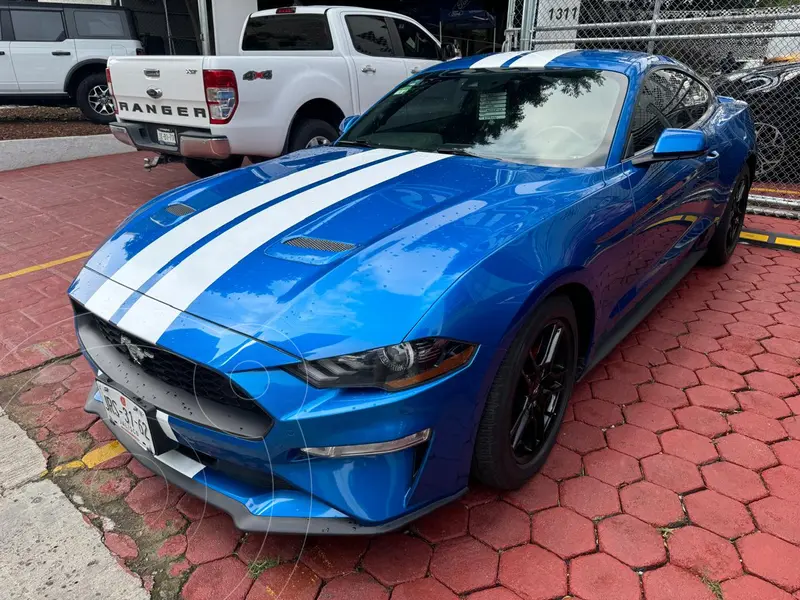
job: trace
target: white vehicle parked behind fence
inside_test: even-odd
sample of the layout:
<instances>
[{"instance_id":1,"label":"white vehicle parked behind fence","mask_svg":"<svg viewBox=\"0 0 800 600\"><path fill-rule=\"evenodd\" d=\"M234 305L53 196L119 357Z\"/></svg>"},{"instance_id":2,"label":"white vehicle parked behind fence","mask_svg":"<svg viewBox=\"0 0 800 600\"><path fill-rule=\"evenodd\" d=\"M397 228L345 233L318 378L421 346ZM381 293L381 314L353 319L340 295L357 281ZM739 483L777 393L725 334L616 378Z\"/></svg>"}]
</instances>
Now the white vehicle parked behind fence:
<instances>
[{"instance_id":1,"label":"white vehicle parked behind fence","mask_svg":"<svg viewBox=\"0 0 800 600\"><path fill-rule=\"evenodd\" d=\"M245 155L255 161L308 147L327 144L338 138L337 127L345 116L362 113L405 78L455 54L451 46L443 50L437 40L417 22L396 13L349 7L306 6L266 10L252 14L243 27L239 56L154 56L110 58L108 76L115 99L118 122L111 125L112 133L121 141L142 150L156 151L160 157L144 164L149 168L161 162L182 158L190 172L203 177L240 166Z\"/></svg>"}]
</instances>

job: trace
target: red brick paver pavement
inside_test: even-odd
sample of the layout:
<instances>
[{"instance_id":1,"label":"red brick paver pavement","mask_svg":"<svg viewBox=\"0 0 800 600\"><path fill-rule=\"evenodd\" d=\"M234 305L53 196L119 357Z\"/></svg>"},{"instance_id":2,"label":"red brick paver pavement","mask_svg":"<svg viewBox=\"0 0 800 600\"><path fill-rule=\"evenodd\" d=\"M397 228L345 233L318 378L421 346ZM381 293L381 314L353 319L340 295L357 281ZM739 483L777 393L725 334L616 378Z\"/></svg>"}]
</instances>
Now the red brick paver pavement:
<instances>
[{"instance_id":1,"label":"red brick paver pavement","mask_svg":"<svg viewBox=\"0 0 800 600\"><path fill-rule=\"evenodd\" d=\"M800 355L800 254L741 245L729 265L719 269L695 269L611 355L576 387L558 442L543 471L518 491L503 493L476 486L460 500L416 522L406 531L370 538L317 538L243 534L221 513L171 487L124 453L94 468L66 469L52 476L82 506L88 520L102 531L107 545L159 598L208 599L384 599L555 600L568 595L585 600L660 599L756 600L800 598ZM82 358L72 358L3 380L0 401L8 413L42 446L51 468L75 460L112 439L103 425L79 412L92 376ZM139 179L138 160L114 157ZM133 207L128 205L106 220L109 229ZM32 285L20 277L0 293ZM66 282L70 274L59 269L45 275ZM156 175L181 179L184 172L164 170ZM25 315L26 304L8 312ZM14 330L3 324L0 335Z\"/></svg>"},{"instance_id":2,"label":"red brick paver pavement","mask_svg":"<svg viewBox=\"0 0 800 600\"><path fill-rule=\"evenodd\" d=\"M115 227L135 209L158 194L193 179L181 164L161 167L149 173L142 169L143 154L135 153L41 166L16 171L0 172L0 275L94 250ZM0 280L0 375L16 372L77 350L66 292L68 286L85 261L78 260L11 279Z\"/></svg>"}]
</instances>

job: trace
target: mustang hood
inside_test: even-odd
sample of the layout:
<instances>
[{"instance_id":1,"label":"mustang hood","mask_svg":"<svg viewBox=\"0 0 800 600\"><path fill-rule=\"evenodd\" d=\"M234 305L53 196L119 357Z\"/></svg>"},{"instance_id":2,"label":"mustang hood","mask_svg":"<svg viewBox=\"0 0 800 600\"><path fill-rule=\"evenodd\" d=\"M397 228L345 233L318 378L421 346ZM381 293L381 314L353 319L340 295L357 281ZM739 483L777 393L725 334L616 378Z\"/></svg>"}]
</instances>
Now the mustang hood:
<instances>
[{"instance_id":1,"label":"mustang hood","mask_svg":"<svg viewBox=\"0 0 800 600\"><path fill-rule=\"evenodd\" d=\"M331 149L299 152L277 160L188 185L159 197L132 215L89 260L87 268L104 276L103 283L84 298L76 298L91 311L143 339L156 344L182 311L271 344L289 353L311 359L400 342L443 292L475 263L515 237L603 184L602 171L533 167L467 157L392 150Z\"/></svg>"}]
</instances>

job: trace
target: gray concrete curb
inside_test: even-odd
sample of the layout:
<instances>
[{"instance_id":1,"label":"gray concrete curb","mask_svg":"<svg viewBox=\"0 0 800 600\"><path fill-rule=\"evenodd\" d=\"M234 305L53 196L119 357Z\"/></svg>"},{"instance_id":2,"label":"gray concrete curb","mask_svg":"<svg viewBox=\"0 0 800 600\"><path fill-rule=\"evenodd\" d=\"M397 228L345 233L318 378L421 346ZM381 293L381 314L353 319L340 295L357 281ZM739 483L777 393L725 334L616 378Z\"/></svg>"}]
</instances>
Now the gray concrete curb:
<instances>
[{"instance_id":1,"label":"gray concrete curb","mask_svg":"<svg viewBox=\"0 0 800 600\"><path fill-rule=\"evenodd\" d=\"M99 135L63 137L0 141L0 171L5 171L40 165L76 160L86 158L131 152L136 150L118 141L109 133Z\"/></svg>"},{"instance_id":2,"label":"gray concrete curb","mask_svg":"<svg viewBox=\"0 0 800 600\"><path fill-rule=\"evenodd\" d=\"M85 522L81 513L52 481L40 478L46 466L42 452L19 426L3 415L0 419L0 583L0 598L13 598L17 600L84 600L101 598L105 600L149 600L150 594L143 588L140 580L121 566L102 542L99 531Z\"/></svg>"}]
</instances>

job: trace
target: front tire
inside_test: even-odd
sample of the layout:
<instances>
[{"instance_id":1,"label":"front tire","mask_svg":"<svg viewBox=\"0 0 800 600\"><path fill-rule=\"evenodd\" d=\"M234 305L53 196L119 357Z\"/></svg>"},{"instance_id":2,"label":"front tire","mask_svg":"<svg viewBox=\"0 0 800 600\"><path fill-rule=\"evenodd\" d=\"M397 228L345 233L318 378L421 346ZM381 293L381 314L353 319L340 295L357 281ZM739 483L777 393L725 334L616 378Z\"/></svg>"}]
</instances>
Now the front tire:
<instances>
[{"instance_id":1,"label":"front tire","mask_svg":"<svg viewBox=\"0 0 800 600\"><path fill-rule=\"evenodd\" d=\"M216 160L200 159L184 157L184 164L190 172L199 178L205 178L234 169L238 168L243 164L244 156L233 155L226 159Z\"/></svg>"},{"instance_id":2,"label":"front tire","mask_svg":"<svg viewBox=\"0 0 800 600\"><path fill-rule=\"evenodd\" d=\"M95 123L108 124L115 120L114 106L107 80L104 73L94 73L81 80L76 89L76 102L84 116Z\"/></svg>"},{"instance_id":3,"label":"front tire","mask_svg":"<svg viewBox=\"0 0 800 600\"><path fill-rule=\"evenodd\" d=\"M306 119L296 123L292 130L288 146L288 152L294 152L303 149L330 145L339 137L336 129L326 122L318 119Z\"/></svg>"},{"instance_id":4,"label":"front tire","mask_svg":"<svg viewBox=\"0 0 800 600\"><path fill-rule=\"evenodd\" d=\"M745 166L735 180L728 203L703 258L703 263L710 266L720 266L727 263L734 251L743 227L747 206L749 192L751 183L749 167Z\"/></svg>"},{"instance_id":5,"label":"front tire","mask_svg":"<svg viewBox=\"0 0 800 600\"><path fill-rule=\"evenodd\" d=\"M532 314L512 344L502 362L488 395L479 427L473 455L473 474L480 482L495 488L510 490L519 488L543 466L556 440L576 378L578 349L577 342L577 323L572 303L565 296L553 296L544 301Z\"/></svg>"}]
</instances>

